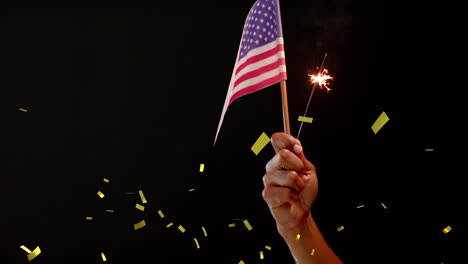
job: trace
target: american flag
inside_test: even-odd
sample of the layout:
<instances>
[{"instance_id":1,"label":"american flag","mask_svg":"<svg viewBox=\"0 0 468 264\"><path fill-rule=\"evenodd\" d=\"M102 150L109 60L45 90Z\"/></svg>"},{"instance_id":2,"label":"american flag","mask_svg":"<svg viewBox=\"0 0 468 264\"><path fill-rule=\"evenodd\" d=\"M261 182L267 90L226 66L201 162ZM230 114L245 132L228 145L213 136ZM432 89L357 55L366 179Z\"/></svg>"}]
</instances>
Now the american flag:
<instances>
[{"instance_id":1,"label":"american flag","mask_svg":"<svg viewBox=\"0 0 468 264\"><path fill-rule=\"evenodd\" d=\"M227 109L231 102L240 97L267 87L279 82L287 79L283 37L280 13L279 0L258 0L254 4L249 13L245 22L241 40L235 64L218 128L216 135L215 143Z\"/></svg>"}]
</instances>

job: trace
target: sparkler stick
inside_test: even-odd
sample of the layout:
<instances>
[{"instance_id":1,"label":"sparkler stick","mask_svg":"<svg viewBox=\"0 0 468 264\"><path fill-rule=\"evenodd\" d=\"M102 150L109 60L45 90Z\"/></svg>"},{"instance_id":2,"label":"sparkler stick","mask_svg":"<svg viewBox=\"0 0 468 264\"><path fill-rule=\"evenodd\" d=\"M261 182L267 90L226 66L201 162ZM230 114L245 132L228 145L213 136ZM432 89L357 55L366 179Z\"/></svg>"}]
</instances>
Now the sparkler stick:
<instances>
[{"instance_id":1,"label":"sparkler stick","mask_svg":"<svg viewBox=\"0 0 468 264\"><path fill-rule=\"evenodd\" d=\"M309 99L303 116L308 116L306 115L311 101L315 88L317 84L317 82L314 82L314 83ZM325 60L327 56L327 53L325 53L325 54L320 67L319 72L320 73L322 72ZM298 139L302 129L303 123L303 121L301 121L300 129L299 130L298 134L296 138Z\"/></svg>"}]
</instances>

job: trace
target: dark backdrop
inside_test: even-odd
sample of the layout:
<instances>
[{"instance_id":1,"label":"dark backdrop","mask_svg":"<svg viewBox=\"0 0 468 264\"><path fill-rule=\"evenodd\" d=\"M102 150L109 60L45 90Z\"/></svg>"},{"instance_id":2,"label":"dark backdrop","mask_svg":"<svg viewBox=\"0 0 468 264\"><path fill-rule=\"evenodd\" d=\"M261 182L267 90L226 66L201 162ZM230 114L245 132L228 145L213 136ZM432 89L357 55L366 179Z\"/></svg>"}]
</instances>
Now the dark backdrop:
<instances>
[{"instance_id":1,"label":"dark backdrop","mask_svg":"<svg viewBox=\"0 0 468 264\"><path fill-rule=\"evenodd\" d=\"M215 148L213 143L245 18L254 1L183 3L151 3L137 6L108 1L91 7L73 7L62 4L18 5L1 8L0 27L0 104L2 120L1 151L1 263L26 263L26 253L18 247L24 244L32 250L39 245L42 251L34 263L102 263L100 253L104 251L109 263L223 263L294 263L290 253L276 231L275 224L261 196L264 165L275 154L270 144L257 157L249 149L263 131L269 136L283 129L279 84L236 100L229 108ZM328 52L326 67L335 78L331 85L332 91L316 90L307 116L314 117L313 124L305 124L300 138L307 156L317 167L320 191L312 212L326 239L339 256L347 263L398 261L402 263L458 263L462 224L462 166L460 138L463 123L461 97L462 63L455 12L459 7L445 3L436 5L423 2L302 0L281 2L288 75L288 93L292 133L296 135L300 124L296 117L303 114L311 88L307 78ZM383 110L391 120L375 136L370 127ZM135 209L135 203L141 203L137 190L143 190L148 201L144 212ZM144 219L147 226L134 232L132 225ZM243 226L242 219L248 219L254 229L249 232ZM448 224L454 229L446 235L441 232ZM106 195L102 200L95 194L99 189ZM160 219L156 210L162 210L167 218ZM205 172L199 173L199 163L205 163ZM259 250L264 250L265 260L259 260ZM183 234L176 228L182 224L187 231ZM196 249L193 237L199 240L200 249ZM345 229L339 233L336 228L343 225ZM204 238L202 226L209 235ZM176 225L165 228L170 221Z\"/></svg>"}]
</instances>

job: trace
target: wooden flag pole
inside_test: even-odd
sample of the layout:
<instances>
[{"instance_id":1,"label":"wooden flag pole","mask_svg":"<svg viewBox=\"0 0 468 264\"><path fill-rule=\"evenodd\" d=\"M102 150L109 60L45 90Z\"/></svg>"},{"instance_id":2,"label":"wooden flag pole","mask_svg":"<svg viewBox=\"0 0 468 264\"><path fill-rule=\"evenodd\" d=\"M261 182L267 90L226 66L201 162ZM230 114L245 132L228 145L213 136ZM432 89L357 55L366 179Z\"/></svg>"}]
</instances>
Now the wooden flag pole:
<instances>
[{"instance_id":1,"label":"wooden flag pole","mask_svg":"<svg viewBox=\"0 0 468 264\"><path fill-rule=\"evenodd\" d=\"M283 115L284 127L285 133L289 134L290 136L290 128L289 117L288 104L287 95L286 80L282 79L280 82L281 88L282 106L283 110Z\"/></svg>"}]
</instances>

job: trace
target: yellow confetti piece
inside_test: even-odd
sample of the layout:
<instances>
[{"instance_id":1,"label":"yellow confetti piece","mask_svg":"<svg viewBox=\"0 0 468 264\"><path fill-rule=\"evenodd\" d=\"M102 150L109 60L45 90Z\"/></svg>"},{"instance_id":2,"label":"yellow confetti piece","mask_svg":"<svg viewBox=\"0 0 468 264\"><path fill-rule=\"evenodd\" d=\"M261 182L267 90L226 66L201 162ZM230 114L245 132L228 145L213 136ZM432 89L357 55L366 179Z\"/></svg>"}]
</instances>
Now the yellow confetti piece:
<instances>
[{"instance_id":1,"label":"yellow confetti piece","mask_svg":"<svg viewBox=\"0 0 468 264\"><path fill-rule=\"evenodd\" d=\"M372 126L371 128L375 134L389 121L389 118L385 112L382 112L381 114Z\"/></svg>"},{"instance_id":2,"label":"yellow confetti piece","mask_svg":"<svg viewBox=\"0 0 468 264\"><path fill-rule=\"evenodd\" d=\"M241 264L245 264L242 260L238 263Z\"/></svg>"},{"instance_id":3,"label":"yellow confetti piece","mask_svg":"<svg viewBox=\"0 0 468 264\"><path fill-rule=\"evenodd\" d=\"M103 178L103 181L107 183L109 183L109 180L105 178Z\"/></svg>"},{"instance_id":4,"label":"yellow confetti piece","mask_svg":"<svg viewBox=\"0 0 468 264\"><path fill-rule=\"evenodd\" d=\"M172 222L170 223L166 226L168 228L172 226L174 224Z\"/></svg>"},{"instance_id":5,"label":"yellow confetti piece","mask_svg":"<svg viewBox=\"0 0 468 264\"><path fill-rule=\"evenodd\" d=\"M449 226L448 226L441 231L445 234L446 234L452 230L453 229Z\"/></svg>"},{"instance_id":6,"label":"yellow confetti piece","mask_svg":"<svg viewBox=\"0 0 468 264\"><path fill-rule=\"evenodd\" d=\"M359 205L361 206L357 206L357 208L362 208L366 205Z\"/></svg>"},{"instance_id":7,"label":"yellow confetti piece","mask_svg":"<svg viewBox=\"0 0 468 264\"><path fill-rule=\"evenodd\" d=\"M158 210L158 215L159 213L160 218L164 218L165 216L161 210Z\"/></svg>"},{"instance_id":8,"label":"yellow confetti piece","mask_svg":"<svg viewBox=\"0 0 468 264\"><path fill-rule=\"evenodd\" d=\"M107 261L107 260L103 252L101 252L101 256L104 262Z\"/></svg>"},{"instance_id":9,"label":"yellow confetti piece","mask_svg":"<svg viewBox=\"0 0 468 264\"><path fill-rule=\"evenodd\" d=\"M94 218L92 217L86 217L86 220L92 220Z\"/></svg>"},{"instance_id":10,"label":"yellow confetti piece","mask_svg":"<svg viewBox=\"0 0 468 264\"><path fill-rule=\"evenodd\" d=\"M194 188L190 189L189 188L189 192L191 192L195 190Z\"/></svg>"},{"instance_id":11,"label":"yellow confetti piece","mask_svg":"<svg viewBox=\"0 0 468 264\"><path fill-rule=\"evenodd\" d=\"M263 251L259 251L260 255L260 259L264 259Z\"/></svg>"},{"instance_id":12,"label":"yellow confetti piece","mask_svg":"<svg viewBox=\"0 0 468 264\"><path fill-rule=\"evenodd\" d=\"M198 171L203 172L204 170L204 164L200 164L200 170Z\"/></svg>"},{"instance_id":13,"label":"yellow confetti piece","mask_svg":"<svg viewBox=\"0 0 468 264\"><path fill-rule=\"evenodd\" d=\"M297 234L296 239L296 241L300 239L301 235L299 234Z\"/></svg>"},{"instance_id":14,"label":"yellow confetti piece","mask_svg":"<svg viewBox=\"0 0 468 264\"><path fill-rule=\"evenodd\" d=\"M337 231L342 231L344 228L344 226L341 226L337 228Z\"/></svg>"},{"instance_id":15,"label":"yellow confetti piece","mask_svg":"<svg viewBox=\"0 0 468 264\"><path fill-rule=\"evenodd\" d=\"M200 247L198 242L196 238L194 238L195 244L196 242L197 249L201 248Z\"/></svg>"},{"instance_id":16,"label":"yellow confetti piece","mask_svg":"<svg viewBox=\"0 0 468 264\"><path fill-rule=\"evenodd\" d=\"M145 210L145 207L137 203L135 207L135 208L140 210L143 211Z\"/></svg>"},{"instance_id":17,"label":"yellow confetti piece","mask_svg":"<svg viewBox=\"0 0 468 264\"><path fill-rule=\"evenodd\" d=\"M99 192L98 190L97 195L101 197L99 198L103 198L105 196L100 190Z\"/></svg>"},{"instance_id":18,"label":"yellow confetti piece","mask_svg":"<svg viewBox=\"0 0 468 264\"><path fill-rule=\"evenodd\" d=\"M251 149L255 154L256 155L270 142L270 138L263 132L262 133L251 148Z\"/></svg>"},{"instance_id":19,"label":"yellow confetti piece","mask_svg":"<svg viewBox=\"0 0 468 264\"><path fill-rule=\"evenodd\" d=\"M381 203L381 205L382 205L384 209L388 209L387 208L384 203Z\"/></svg>"},{"instance_id":20,"label":"yellow confetti piece","mask_svg":"<svg viewBox=\"0 0 468 264\"><path fill-rule=\"evenodd\" d=\"M271 247L267 245L264 247L268 250L271 250Z\"/></svg>"},{"instance_id":21,"label":"yellow confetti piece","mask_svg":"<svg viewBox=\"0 0 468 264\"><path fill-rule=\"evenodd\" d=\"M22 245L19 247L28 253L32 253L31 252L26 246Z\"/></svg>"},{"instance_id":22,"label":"yellow confetti piece","mask_svg":"<svg viewBox=\"0 0 468 264\"><path fill-rule=\"evenodd\" d=\"M108 209L104 211L109 212L113 213L115 211L113 210Z\"/></svg>"},{"instance_id":23,"label":"yellow confetti piece","mask_svg":"<svg viewBox=\"0 0 468 264\"><path fill-rule=\"evenodd\" d=\"M312 255L316 254L315 253L315 249L312 249L311 254Z\"/></svg>"},{"instance_id":24,"label":"yellow confetti piece","mask_svg":"<svg viewBox=\"0 0 468 264\"><path fill-rule=\"evenodd\" d=\"M41 252L40 248L38 247L40 246L36 247L37 248L32 251L32 252L27 255L28 261L30 261L37 257Z\"/></svg>"},{"instance_id":25,"label":"yellow confetti piece","mask_svg":"<svg viewBox=\"0 0 468 264\"><path fill-rule=\"evenodd\" d=\"M183 233L186 231L185 228L184 228L180 225L179 224L178 229Z\"/></svg>"},{"instance_id":26,"label":"yellow confetti piece","mask_svg":"<svg viewBox=\"0 0 468 264\"><path fill-rule=\"evenodd\" d=\"M202 227L203 233L204 231L204 236L207 237L207 233L204 227Z\"/></svg>"},{"instance_id":27,"label":"yellow confetti piece","mask_svg":"<svg viewBox=\"0 0 468 264\"><path fill-rule=\"evenodd\" d=\"M134 230L137 230L145 226L146 226L145 220L143 220L141 221L136 224L134 224Z\"/></svg>"},{"instance_id":28,"label":"yellow confetti piece","mask_svg":"<svg viewBox=\"0 0 468 264\"><path fill-rule=\"evenodd\" d=\"M252 227L246 218L243 222L244 222L244 224L248 230L248 231L252 230Z\"/></svg>"},{"instance_id":29,"label":"yellow confetti piece","mask_svg":"<svg viewBox=\"0 0 468 264\"><path fill-rule=\"evenodd\" d=\"M312 123L313 118L309 117L299 116L298 119L298 121L306 122L308 123Z\"/></svg>"},{"instance_id":30,"label":"yellow confetti piece","mask_svg":"<svg viewBox=\"0 0 468 264\"><path fill-rule=\"evenodd\" d=\"M144 195L142 191L143 190L139 190L139 194L143 204L147 203L147 200L146 200Z\"/></svg>"},{"instance_id":31,"label":"yellow confetti piece","mask_svg":"<svg viewBox=\"0 0 468 264\"><path fill-rule=\"evenodd\" d=\"M23 108L19 108L20 111L24 112L28 112L28 110Z\"/></svg>"},{"instance_id":32,"label":"yellow confetti piece","mask_svg":"<svg viewBox=\"0 0 468 264\"><path fill-rule=\"evenodd\" d=\"M230 225L229 223L229 227L234 227L235 225L235 223L231 223Z\"/></svg>"}]
</instances>

